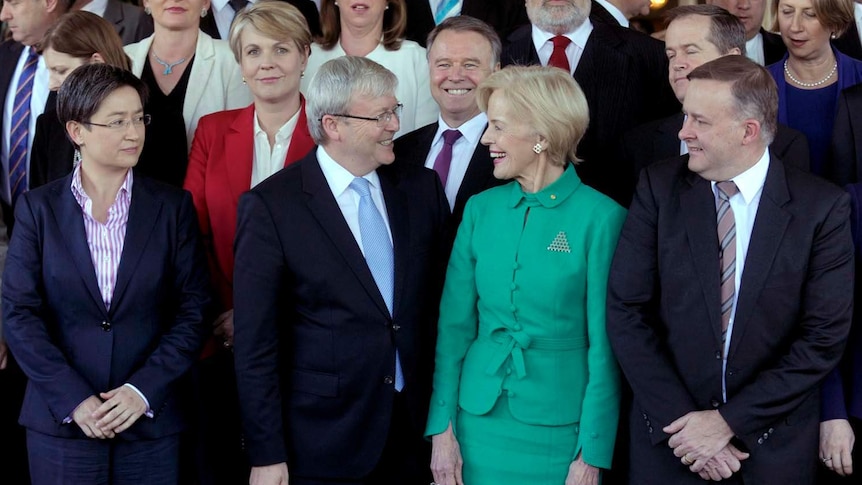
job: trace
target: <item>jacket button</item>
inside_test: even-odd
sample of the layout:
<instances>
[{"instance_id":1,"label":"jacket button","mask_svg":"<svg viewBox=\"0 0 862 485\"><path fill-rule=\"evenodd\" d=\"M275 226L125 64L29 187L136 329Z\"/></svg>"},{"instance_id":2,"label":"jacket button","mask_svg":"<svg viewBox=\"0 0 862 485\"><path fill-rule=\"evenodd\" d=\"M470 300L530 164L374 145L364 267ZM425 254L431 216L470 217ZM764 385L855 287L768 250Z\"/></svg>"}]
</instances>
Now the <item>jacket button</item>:
<instances>
[{"instance_id":1,"label":"jacket button","mask_svg":"<svg viewBox=\"0 0 862 485\"><path fill-rule=\"evenodd\" d=\"M393 330L397 332L399 329L400 331L401 326L396 324L393 324L392 326Z\"/></svg>"},{"instance_id":2,"label":"jacket button","mask_svg":"<svg viewBox=\"0 0 862 485\"><path fill-rule=\"evenodd\" d=\"M770 434L774 432L774 428L769 428L768 433Z\"/></svg>"},{"instance_id":3,"label":"jacket button","mask_svg":"<svg viewBox=\"0 0 862 485\"><path fill-rule=\"evenodd\" d=\"M515 392L511 390L508 390L507 393L508 397L515 397Z\"/></svg>"},{"instance_id":4,"label":"jacket button","mask_svg":"<svg viewBox=\"0 0 862 485\"><path fill-rule=\"evenodd\" d=\"M763 440L764 442L763 438L758 438L757 443L759 444L763 444Z\"/></svg>"},{"instance_id":5,"label":"jacket button","mask_svg":"<svg viewBox=\"0 0 862 485\"><path fill-rule=\"evenodd\" d=\"M721 351L716 351L715 354L715 359L720 360L721 358Z\"/></svg>"},{"instance_id":6,"label":"jacket button","mask_svg":"<svg viewBox=\"0 0 862 485\"><path fill-rule=\"evenodd\" d=\"M653 427L649 426L648 429L648 433L652 434L654 430L653 431Z\"/></svg>"},{"instance_id":7,"label":"jacket button","mask_svg":"<svg viewBox=\"0 0 862 485\"><path fill-rule=\"evenodd\" d=\"M101 326L102 330L106 332L110 332L111 330L111 323L106 321L102 321Z\"/></svg>"},{"instance_id":8,"label":"jacket button","mask_svg":"<svg viewBox=\"0 0 862 485\"><path fill-rule=\"evenodd\" d=\"M713 399L710 403L713 408L717 408L720 406L720 402L717 400Z\"/></svg>"},{"instance_id":9,"label":"jacket button","mask_svg":"<svg viewBox=\"0 0 862 485\"><path fill-rule=\"evenodd\" d=\"M383 380L384 384L391 385L389 384L393 384L394 380L392 376L385 376Z\"/></svg>"},{"instance_id":10,"label":"jacket button","mask_svg":"<svg viewBox=\"0 0 862 485\"><path fill-rule=\"evenodd\" d=\"M441 406L445 406L446 403L444 399L443 401L442 399L438 401L438 404Z\"/></svg>"}]
</instances>

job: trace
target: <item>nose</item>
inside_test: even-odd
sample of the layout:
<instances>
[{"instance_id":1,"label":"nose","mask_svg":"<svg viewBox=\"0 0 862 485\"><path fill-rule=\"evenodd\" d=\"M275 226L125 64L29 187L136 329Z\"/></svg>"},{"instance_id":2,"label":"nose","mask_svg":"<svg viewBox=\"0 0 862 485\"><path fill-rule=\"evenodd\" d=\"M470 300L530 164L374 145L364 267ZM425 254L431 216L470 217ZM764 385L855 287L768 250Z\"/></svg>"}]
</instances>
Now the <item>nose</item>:
<instances>
[{"instance_id":1,"label":"nose","mask_svg":"<svg viewBox=\"0 0 862 485\"><path fill-rule=\"evenodd\" d=\"M58 75L50 71L49 76L49 82L48 86L50 91L54 92L58 91L62 83L62 80L60 80Z\"/></svg>"},{"instance_id":2,"label":"nose","mask_svg":"<svg viewBox=\"0 0 862 485\"><path fill-rule=\"evenodd\" d=\"M791 31L797 32L801 31L801 15L798 13L794 13L791 19L790 28Z\"/></svg>"},{"instance_id":3,"label":"nose","mask_svg":"<svg viewBox=\"0 0 862 485\"><path fill-rule=\"evenodd\" d=\"M690 140L694 138L694 134L691 128L691 124L690 119L686 115L682 128L678 134L678 138L682 141Z\"/></svg>"},{"instance_id":4,"label":"nose","mask_svg":"<svg viewBox=\"0 0 862 485\"><path fill-rule=\"evenodd\" d=\"M8 2L4 2L3 6L0 9L0 21L6 22L12 18L10 13L9 11Z\"/></svg>"},{"instance_id":5,"label":"nose","mask_svg":"<svg viewBox=\"0 0 862 485\"><path fill-rule=\"evenodd\" d=\"M674 71L682 71L686 69L688 63L685 54L677 54L671 62L670 65Z\"/></svg>"},{"instance_id":6,"label":"nose","mask_svg":"<svg viewBox=\"0 0 862 485\"><path fill-rule=\"evenodd\" d=\"M751 5L751 1L749 0L737 0L737 8L741 10L746 10L750 9Z\"/></svg>"},{"instance_id":7,"label":"nose","mask_svg":"<svg viewBox=\"0 0 862 485\"><path fill-rule=\"evenodd\" d=\"M491 129L490 125L489 125L484 132L479 142L486 146L490 146L493 142L491 135Z\"/></svg>"}]
</instances>

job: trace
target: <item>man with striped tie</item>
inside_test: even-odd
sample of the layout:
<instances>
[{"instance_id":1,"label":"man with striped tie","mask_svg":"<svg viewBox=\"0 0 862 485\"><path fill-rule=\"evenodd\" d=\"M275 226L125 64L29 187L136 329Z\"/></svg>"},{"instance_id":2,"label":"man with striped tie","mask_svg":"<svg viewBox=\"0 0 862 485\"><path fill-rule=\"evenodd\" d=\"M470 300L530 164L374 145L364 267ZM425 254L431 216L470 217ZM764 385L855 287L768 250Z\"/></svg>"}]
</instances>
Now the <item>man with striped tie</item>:
<instances>
[{"instance_id":1,"label":"man with striped tie","mask_svg":"<svg viewBox=\"0 0 862 485\"><path fill-rule=\"evenodd\" d=\"M850 235L849 196L836 186L783 163L767 149L777 128L777 88L766 70L743 56L724 56L693 69L682 110L688 115L678 137L688 145L688 155L650 165L642 173L616 252L609 279L607 324L610 341L635 396L629 418L630 484L693 484L728 479L732 483L815 484L819 440L820 384L839 360L849 331L853 300L854 250Z\"/></svg>"},{"instance_id":2,"label":"man with striped tie","mask_svg":"<svg viewBox=\"0 0 862 485\"><path fill-rule=\"evenodd\" d=\"M525 0L405 0L407 16L407 24L405 32L406 38L425 46L428 34L445 19L463 14L477 18L491 25L503 40L516 28L529 22L526 13Z\"/></svg>"}]
</instances>

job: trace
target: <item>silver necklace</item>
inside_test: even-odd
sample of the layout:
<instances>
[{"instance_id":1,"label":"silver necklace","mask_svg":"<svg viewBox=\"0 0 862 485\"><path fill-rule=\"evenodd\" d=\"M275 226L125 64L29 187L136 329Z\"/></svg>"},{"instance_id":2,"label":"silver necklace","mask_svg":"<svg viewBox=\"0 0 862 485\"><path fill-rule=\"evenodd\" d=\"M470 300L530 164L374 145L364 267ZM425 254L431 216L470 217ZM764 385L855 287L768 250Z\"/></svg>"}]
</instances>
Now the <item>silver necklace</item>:
<instances>
[{"instance_id":1,"label":"silver necklace","mask_svg":"<svg viewBox=\"0 0 862 485\"><path fill-rule=\"evenodd\" d=\"M168 75L172 74L172 69L176 66L185 62L186 58L182 58L177 61L173 63L169 63L161 59L153 52L152 54L157 63L158 63L165 67L163 75Z\"/></svg>"},{"instance_id":2,"label":"silver necklace","mask_svg":"<svg viewBox=\"0 0 862 485\"><path fill-rule=\"evenodd\" d=\"M835 73L837 69L837 61L835 61L831 70L826 77L821 80L816 82L810 83L803 82L795 78L788 67L788 62L789 61L785 60L784 65L784 71L788 78L796 84L803 87L816 87L821 85L828 81Z\"/></svg>"}]
</instances>

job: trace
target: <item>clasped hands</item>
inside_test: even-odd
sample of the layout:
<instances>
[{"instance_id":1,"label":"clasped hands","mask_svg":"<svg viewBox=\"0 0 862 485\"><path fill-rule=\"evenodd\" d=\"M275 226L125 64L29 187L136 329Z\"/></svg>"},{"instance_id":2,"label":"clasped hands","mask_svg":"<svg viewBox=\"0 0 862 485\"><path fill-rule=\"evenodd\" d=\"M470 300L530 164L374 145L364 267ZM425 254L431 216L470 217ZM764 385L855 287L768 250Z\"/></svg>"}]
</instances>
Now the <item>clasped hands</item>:
<instances>
[{"instance_id":1,"label":"clasped hands","mask_svg":"<svg viewBox=\"0 0 862 485\"><path fill-rule=\"evenodd\" d=\"M728 478L741 469L741 462L749 457L749 453L744 453L730 443L734 433L718 411L712 411L697 411L688 413L665 427L663 431L671 435L668 444L673 450L674 455L680 458L682 463L705 480L719 481Z\"/></svg>"},{"instance_id":2,"label":"clasped hands","mask_svg":"<svg viewBox=\"0 0 862 485\"><path fill-rule=\"evenodd\" d=\"M130 387L124 385L97 396L93 395L84 400L73 412L72 419L89 438L110 439L132 426L146 411L146 404L140 396Z\"/></svg>"}]
</instances>

